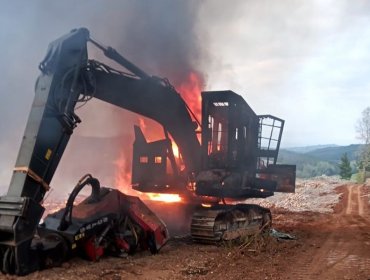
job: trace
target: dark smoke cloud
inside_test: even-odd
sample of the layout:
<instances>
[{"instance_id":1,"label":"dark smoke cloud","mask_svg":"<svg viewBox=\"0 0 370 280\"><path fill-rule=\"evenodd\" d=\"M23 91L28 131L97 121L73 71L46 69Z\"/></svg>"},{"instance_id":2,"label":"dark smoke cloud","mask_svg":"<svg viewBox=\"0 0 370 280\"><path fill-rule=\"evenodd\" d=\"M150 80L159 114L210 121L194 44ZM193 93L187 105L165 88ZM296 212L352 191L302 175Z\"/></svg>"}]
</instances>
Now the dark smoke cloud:
<instances>
[{"instance_id":1,"label":"dark smoke cloud","mask_svg":"<svg viewBox=\"0 0 370 280\"><path fill-rule=\"evenodd\" d=\"M151 75L168 77L174 84L180 83L190 72L202 73L200 67L202 58L206 57L204 51L205 37L197 33L198 13L201 5L201 1L173 1L169 0L121 1L55 1L39 0L37 1L1 1L0 6L0 83L0 127L1 131L0 138L0 193L7 187L25 126L34 93L34 83L38 74L37 66L44 56L49 42L77 27L86 27L90 29L92 36L101 42L114 48ZM97 171L102 176L102 170L106 171L107 184L114 184L113 163L121 152L121 147L112 148L112 142L122 144L125 148L132 145L132 124L138 122L137 117L112 106L93 101L77 112L84 122L76 131L61 163L61 167L57 172L54 185L63 184L68 191L78 179L78 173ZM87 152L88 148L82 137L105 138L114 137L114 140L91 141L88 143L106 143L93 146L91 153ZM101 53L93 51L93 55L102 60ZM108 147L108 153L96 152ZM78 166L72 163L80 159ZM79 151L85 156L78 157ZM116 138L121 136L121 142ZM105 165L99 166L100 161Z\"/></svg>"},{"instance_id":2,"label":"dark smoke cloud","mask_svg":"<svg viewBox=\"0 0 370 280\"><path fill-rule=\"evenodd\" d=\"M129 26L122 31L122 44L119 44L119 48L125 51L125 53L135 61L141 62L146 66L149 73L158 73L159 75L168 77L174 84L180 84L193 70L200 74L199 64L199 60L205 59L206 55L204 51L205 40L200 38L198 23L198 12L200 8L200 1L175 1L162 0L153 2L149 8L147 2L141 1L133 2L130 6L130 10L122 19L122 26Z\"/></svg>"}]
</instances>

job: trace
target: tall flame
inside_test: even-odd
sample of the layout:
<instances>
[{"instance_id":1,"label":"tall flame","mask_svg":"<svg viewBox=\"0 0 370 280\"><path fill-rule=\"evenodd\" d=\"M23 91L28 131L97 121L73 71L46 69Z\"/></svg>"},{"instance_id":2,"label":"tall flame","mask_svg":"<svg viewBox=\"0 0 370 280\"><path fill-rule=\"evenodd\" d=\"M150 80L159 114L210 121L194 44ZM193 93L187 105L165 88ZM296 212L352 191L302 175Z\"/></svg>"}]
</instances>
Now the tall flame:
<instances>
[{"instance_id":1,"label":"tall flame","mask_svg":"<svg viewBox=\"0 0 370 280\"><path fill-rule=\"evenodd\" d=\"M177 194L151 193L144 193L131 189L131 171L128 167L131 165L128 159L131 155L127 148L122 153L116 163L117 172L116 173L116 186L122 191L127 194L137 196L144 200L149 200L167 202L169 203L182 201L181 197ZM195 72L190 72L184 81L178 85L176 87L192 112L197 120L200 121L201 113L201 97L200 93L203 86L203 82L201 76L196 74ZM163 127L154 121L143 117L138 118L139 125L149 142L164 138ZM172 143L172 147L175 158L180 160L179 148L173 140Z\"/></svg>"},{"instance_id":2,"label":"tall flame","mask_svg":"<svg viewBox=\"0 0 370 280\"><path fill-rule=\"evenodd\" d=\"M200 121L201 115L201 92L203 88L203 82L201 76L196 74L195 72L190 72L187 78L181 84L176 87L179 92L184 99L188 106L192 111L197 119Z\"/></svg>"}]
</instances>

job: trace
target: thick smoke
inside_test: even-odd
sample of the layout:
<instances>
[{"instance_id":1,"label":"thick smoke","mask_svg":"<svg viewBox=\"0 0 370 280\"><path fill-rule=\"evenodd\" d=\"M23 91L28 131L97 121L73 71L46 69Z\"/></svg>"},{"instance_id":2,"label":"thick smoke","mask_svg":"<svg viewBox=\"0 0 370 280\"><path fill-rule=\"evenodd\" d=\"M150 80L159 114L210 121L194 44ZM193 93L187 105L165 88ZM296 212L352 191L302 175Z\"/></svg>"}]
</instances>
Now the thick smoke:
<instances>
[{"instance_id":1,"label":"thick smoke","mask_svg":"<svg viewBox=\"0 0 370 280\"><path fill-rule=\"evenodd\" d=\"M123 50L131 59L144 67L150 73L167 77L176 85L182 84L191 71L203 75L199 68L199 61L205 58L204 46L205 42L200 40L201 35L197 26L198 20L198 12L200 8L200 1L178 1L158 0L148 5L148 1L131 1L128 12L122 18L116 21L122 21L121 26L126 27L117 33L121 36L121 42L117 47Z\"/></svg>"},{"instance_id":2,"label":"thick smoke","mask_svg":"<svg viewBox=\"0 0 370 280\"><path fill-rule=\"evenodd\" d=\"M195 73L203 83L204 79L201 69L202 61L206 56L204 51L205 37L199 33L198 22L198 12L202 3L195 1L176 1L166 0L152 1L148 0L142 1L79 1L78 5L73 1L52 2L40 0L38 1L17 3L12 1L2 1L0 13L1 29L0 35L2 43L0 57L3 62L0 66L0 72L3 78L0 82L1 108L2 119L0 126L2 133L0 137L0 150L3 157L0 163L0 192L4 192L8 185L32 101L34 84L38 73L37 66L44 56L49 42L77 27L88 27L94 38L106 45L110 45L149 74L168 78L175 87L184 83L191 73ZM93 100L77 112L83 122L75 131L68 146L52 183L54 194L66 194L83 174L88 172L100 178L103 184L113 186L115 182L117 161L124 157L124 173L130 172L133 140L133 124L140 124L139 116L99 101ZM104 63L110 63L98 50L89 52L93 57Z\"/></svg>"}]
</instances>

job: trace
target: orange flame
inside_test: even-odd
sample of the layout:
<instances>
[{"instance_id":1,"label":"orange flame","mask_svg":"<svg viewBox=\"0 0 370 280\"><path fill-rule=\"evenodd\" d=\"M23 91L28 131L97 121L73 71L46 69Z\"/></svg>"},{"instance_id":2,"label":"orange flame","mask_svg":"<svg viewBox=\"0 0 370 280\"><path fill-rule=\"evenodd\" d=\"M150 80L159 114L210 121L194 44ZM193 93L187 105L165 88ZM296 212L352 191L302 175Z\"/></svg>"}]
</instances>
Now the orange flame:
<instances>
[{"instance_id":1,"label":"orange flame","mask_svg":"<svg viewBox=\"0 0 370 280\"><path fill-rule=\"evenodd\" d=\"M153 120L141 116L137 119L139 120L139 125L144 135L149 142L150 142L165 138L164 137L163 127L160 124Z\"/></svg>"},{"instance_id":2,"label":"orange flame","mask_svg":"<svg viewBox=\"0 0 370 280\"><path fill-rule=\"evenodd\" d=\"M119 189L126 194L140 197L143 200L147 200L160 201L168 203L180 202L182 201L181 197L177 194L153 193L143 193L132 189L131 184L131 172L130 167L131 165L130 160L131 154L127 148L126 148L115 163L116 165L116 174L115 183L118 189ZM201 113L201 93L203 81L200 75L194 72L191 72L182 83L176 86L181 95L198 120L200 121ZM155 121L139 116L138 121L141 128L148 141L153 141L164 138L163 127ZM174 155L180 163L180 169L181 167L179 148L172 138L172 147Z\"/></svg>"},{"instance_id":3,"label":"orange flame","mask_svg":"<svg viewBox=\"0 0 370 280\"><path fill-rule=\"evenodd\" d=\"M209 208L213 206L210 204L202 203L201 206L207 208Z\"/></svg>"},{"instance_id":4,"label":"orange flame","mask_svg":"<svg viewBox=\"0 0 370 280\"><path fill-rule=\"evenodd\" d=\"M182 83L176 87L185 101L196 117L200 122L201 119L201 92L203 88L203 82L201 77L194 72L190 72L190 73L186 80Z\"/></svg>"},{"instance_id":5,"label":"orange flame","mask_svg":"<svg viewBox=\"0 0 370 280\"><path fill-rule=\"evenodd\" d=\"M167 202L165 203L179 202L182 200L180 196L177 194L173 194L155 193L146 193L146 194L150 200L156 201Z\"/></svg>"},{"instance_id":6,"label":"orange flame","mask_svg":"<svg viewBox=\"0 0 370 280\"><path fill-rule=\"evenodd\" d=\"M179 152L179 148L178 147L174 141L172 141L172 147L173 153L176 158L179 158L180 156Z\"/></svg>"}]
</instances>

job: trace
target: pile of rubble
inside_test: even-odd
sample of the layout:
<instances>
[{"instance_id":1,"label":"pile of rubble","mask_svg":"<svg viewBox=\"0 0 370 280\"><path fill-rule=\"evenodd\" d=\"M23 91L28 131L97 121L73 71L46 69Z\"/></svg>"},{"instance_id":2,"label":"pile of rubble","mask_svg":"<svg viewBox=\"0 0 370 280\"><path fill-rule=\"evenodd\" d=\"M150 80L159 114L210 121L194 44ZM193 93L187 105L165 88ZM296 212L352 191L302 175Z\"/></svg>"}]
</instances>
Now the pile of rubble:
<instances>
[{"instance_id":1,"label":"pile of rubble","mask_svg":"<svg viewBox=\"0 0 370 280\"><path fill-rule=\"evenodd\" d=\"M321 176L309 179L297 179L295 193L277 193L273 196L265 199L248 199L246 203L254 203L269 208L283 208L295 212L310 211L314 212L327 213L333 212L333 208L339 201L341 194L338 194L335 190L337 187L349 182L336 177Z\"/></svg>"}]
</instances>

